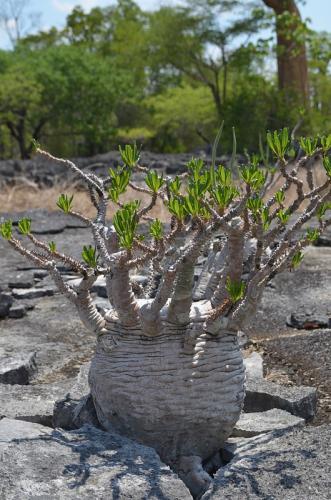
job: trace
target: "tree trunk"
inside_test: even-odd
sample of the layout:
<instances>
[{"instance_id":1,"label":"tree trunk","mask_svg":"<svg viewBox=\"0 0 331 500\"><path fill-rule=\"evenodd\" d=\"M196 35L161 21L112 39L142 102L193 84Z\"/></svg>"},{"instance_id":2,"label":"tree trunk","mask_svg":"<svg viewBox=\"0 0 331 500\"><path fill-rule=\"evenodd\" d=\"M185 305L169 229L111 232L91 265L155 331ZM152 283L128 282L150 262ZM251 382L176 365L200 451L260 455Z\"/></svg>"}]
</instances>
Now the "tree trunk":
<instances>
[{"instance_id":1,"label":"tree trunk","mask_svg":"<svg viewBox=\"0 0 331 500\"><path fill-rule=\"evenodd\" d=\"M7 120L6 124L9 130L12 137L17 143L20 153L20 158L23 159L29 159L31 154L31 145L29 149L26 145L26 142L24 130L24 123L19 122L17 126L11 122Z\"/></svg>"},{"instance_id":2,"label":"tree trunk","mask_svg":"<svg viewBox=\"0 0 331 500\"><path fill-rule=\"evenodd\" d=\"M278 79L279 85L279 89L284 91L289 99L294 96L302 105L308 105L309 90L308 77L308 69L305 42L296 40L293 35L301 23L301 16L295 0L262 0L266 5L274 10L276 17L277 49ZM288 12L293 16L290 25L285 26L283 20L280 16L286 12Z\"/></svg>"},{"instance_id":3,"label":"tree trunk","mask_svg":"<svg viewBox=\"0 0 331 500\"><path fill-rule=\"evenodd\" d=\"M222 104L220 92L219 88L217 84L210 83L208 85L211 91L213 99L215 104L217 115L219 122L221 122L223 114Z\"/></svg>"},{"instance_id":4,"label":"tree trunk","mask_svg":"<svg viewBox=\"0 0 331 500\"><path fill-rule=\"evenodd\" d=\"M113 427L128 436L156 449L163 460L180 472L182 461L191 460L196 465L220 449L231 433L242 409L244 397L244 367L236 335L232 332L221 332L217 335L210 335L203 331L203 324L206 314L204 301L194 303L194 314L186 328L167 322L163 314L159 334L150 338L137 326L125 327L115 318L107 319L107 334L100 336L90 371L89 382L99 421L105 429Z\"/></svg>"}]
</instances>

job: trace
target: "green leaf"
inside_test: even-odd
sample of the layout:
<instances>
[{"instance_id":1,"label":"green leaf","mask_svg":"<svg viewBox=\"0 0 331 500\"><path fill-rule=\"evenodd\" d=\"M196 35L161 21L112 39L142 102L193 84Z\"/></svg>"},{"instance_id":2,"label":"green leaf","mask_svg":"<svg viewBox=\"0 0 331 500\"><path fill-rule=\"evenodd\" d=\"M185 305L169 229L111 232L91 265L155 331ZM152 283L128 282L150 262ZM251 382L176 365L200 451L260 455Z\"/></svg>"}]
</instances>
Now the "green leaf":
<instances>
[{"instance_id":1,"label":"green leaf","mask_svg":"<svg viewBox=\"0 0 331 500\"><path fill-rule=\"evenodd\" d=\"M109 173L111 185L108 189L108 197L113 201L117 203L119 198L119 195L123 194L126 190L130 180L131 175L131 171L127 169L118 167L115 171L114 169L109 169Z\"/></svg>"},{"instance_id":2,"label":"green leaf","mask_svg":"<svg viewBox=\"0 0 331 500\"><path fill-rule=\"evenodd\" d=\"M70 197L69 198L67 194L61 194L59 198L58 197L57 206L65 213L69 213L72 209L73 195Z\"/></svg>"},{"instance_id":3,"label":"green leaf","mask_svg":"<svg viewBox=\"0 0 331 500\"><path fill-rule=\"evenodd\" d=\"M90 245L88 246L84 246L83 249L82 253L82 257L85 263L89 266L93 268L96 268L98 264L98 258L99 258L96 252L96 248Z\"/></svg>"},{"instance_id":4,"label":"green leaf","mask_svg":"<svg viewBox=\"0 0 331 500\"><path fill-rule=\"evenodd\" d=\"M326 172L329 178L330 177L331 179L331 161L329 157L324 157L323 160L323 165Z\"/></svg>"},{"instance_id":5,"label":"green leaf","mask_svg":"<svg viewBox=\"0 0 331 500\"><path fill-rule=\"evenodd\" d=\"M202 206L197 197L190 195L183 197L183 199L185 211L193 217L199 216Z\"/></svg>"},{"instance_id":6,"label":"green leaf","mask_svg":"<svg viewBox=\"0 0 331 500\"><path fill-rule=\"evenodd\" d=\"M269 228L270 224L269 212L269 208L267 207L262 208L261 217L263 228L265 231Z\"/></svg>"},{"instance_id":7,"label":"green leaf","mask_svg":"<svg viewBox=\"0 0 331 500\"><path fill-rule=\"evenodd\" d=\"M20 232L22 235L26 235L30 234L31 230L31 219L27 218L22 218L18 223L18 228Z\"/></svg>"},{"instance_id":8,"label":"green leaf","mask_svg":"<svg viewBox=\"0 0 331 500\"><path fill-rule=\"evenodd\" d=\"M222 165L219 165L218 169L216 172L216 183L221 185L222 186L228 186L232 184L232 172L228 169Z\"/></svg>"},{"instance_id":9,"label":"green leaf","mask_svg":"<svg viewBox=\"0 0 331 500\"><path fill-rule=\"evenodd\" d=\"M330 210L331 210L331 202L323 202L319 207L317 211L317 216L319 220L323 220L322 219L327 211Z\"/></svg>"},{"instance_id":10,"label":"green leaf","mask_svg":"<svg viewBox=\"0 0 331 500\"><path fill-rule=\"evenodd\" d=\"M178 199L177 197L175 198L170 198L170 199L168 203L168 208L169 212L173 215L181 222L182 222L187 214L183 201Z\"/></svg>"},{"instance_id":11,"label":"green leaf","mask_svg":"<svg viewBox=\"0 0 331 500\"><path fill-rule=\"evenodd\" d=\"M234 303L235 303L242 299L244 296L245 291L246 287L245 283L242 281L231 281L230 277L228 276L226 280L226 289L233 304Z\"/></svg>"},{"instance_id":12,"label":"green leaf","mask_svg":"<svg viewBox=\"0 0 331 500\"><path fill-rule=\"evenodd\" d=\"M301 149L305 152L306 156L312 156L316 151L317 150L318 138L302 137L300 137L299 142Z\"/></svg>"},{"instance_id":13,"label":"green leaf","mask_svg":"<svg viewBox=\"0 0 331 500\"><path fill-rule=\"evenodd\" d=\"M7 220L0 225L0 231L3 238L7 240L10 240L12 236L12 222L11 220Z\"/></svg>"},{"instance_id":14,"label":"green leaf","mask_svg":"<svg viewBox=\"0 0 331 500\"><path fill-rule=\"evenodd\" d=\"M223 185L225 186L216 186L214 190L210 191L217 205L220 209L224 209L228 207L236 196L238 196L238 191L235 187L231 186Z\"/></svg>"},{"instance_id":15,"label":"green leaf","mask_svg":"<svg viewBox=\"0 0 331 500\"><path fill-rule=\"evenodd\" d=\"M331 148L331 134L327 135L329 136L322 136L320 140L322 148L324 155L328 153L328 152Z\"/></svg>"},{"instance_id":16,"label":"green leaf","mask_svg":"<svg viewBox=\"0 0 331 500\"><path fill-rule=\"evenodd\" d=\"M261 189L262 188L264 184L266 179L266 175L259 169L257 165L251 164L253 165L243 166L240 171L240 174L245 183L247 184L253 189L257 191Z\"/></svg>"},{"instance_id":17,"label":"green leaf","mask_svg":"<svg viewBox=\"0 0 331 500\"><path fill-rule=\"evenodd\" d=\"M32 137L31 141L33 148L34 153L37 149L41 149L40 143L35 139L33 138Z\"/></svg>"},{"instance_id":18,"label":"green leaf","mask_svg":"<svg viewBox=\"0 0 331 500\"><path fill-rule=\"evenodd\" d=\"M274 131L273 133L269 132L267 134L267 143L271 150L278 159L283 160L285 156L287 149L289 145L289 137L288 130L289 129L285 128L279 131Z\"/></svg>"},{"instance_id":19,"label":"green leaf","mask_svg":"<svg viewBox=\"0 0 331 500\"><path fill-rule=\"evenodd\" d=\"M210 220L211 218L211 214L209 210L205 207L201 206L203 207L200 207L200 211L199 213L200 217L206 221Z\"/></svg>"},{"instance_id":20,"label":"green leaf","mask_svg":"<svg viewBox=\"0 0 331 500\"><path fill-rule=\"evenodd\" d=\"M181 182L179 177L177 176L169 182L169 189L171 193L175 195L179 195L180 193Z\"/></svg>"},{"instance_id":21,"label":"green leaf","mask_svg":"<svg viewBox=\"0 0 331 500\"><path fill-rule=\"evenodd\" d=\"M303 253L300 250L293 255L291 263L293 268L295 268L299 266L302 261L304 257Z\"/></svg>"},{"instance_id":22,"label":"green leaf","mask_svg":"<svg viewBox=\"0 0 331 500\"><path fill-rule=\"evenodd\" d=\"M135 167L138 162L140 158L140 152L137 147L136 143L135 142L133 146L129 145L125 145L123 149L119 145L119 150L122 160L126 166L130 168L131 169Z\"/></svg>"},{"instance_id":23,"label":"green leaf","mask_svg":"<svg viewBox=\"0 0 331 500\"><path fill-rule=\"evenodd\" d=\"M280 209L278 211L276 215L280 222L284 225L288 222L290 215L286 210Z\"/></svg>"},{"instance_id":24,"label":"green leaf","mask_svg":"<svg viewBox=\"0 0 331 500\"><path fill-rule=\"evenodd\" d=\"M249 198L247 201L246 205L247 207L255 216L259 214L263 208L263 203L262 199L258 197L253 197L255 198Z\"/></svg>"},{"instance_id":25,"label":"green leaf","mask_svg":"<svg viewBox=\"0 0 331 500\"><path fill-rule=\"evenodd\" d=\"M150 232L151 236L153 236L155 240L159 240L162 239L164 231L163 225L161 221L158 219L156 219L151 223L150 228Z\"/></svg>"},{"instance_id":26,"label":"green leaf","mask_svg":"<svg viewBox=\"0 0 331 500\"><path fill-rule=\"evenodd\" d=\"M285 199L285 194L284 192L279 190L275 194L275 199L279 205L283 205L283 203Z\"/></svg>"},{"instance_id":27,"label":"green leaf","mask_svg":"<svg viewBox=\"0 0 331 500\"><path fill-rule=\"evenodd\" d=\"M202 159L192 158L187 164L187 166L190 176L194 181L198 180L204 168L204 163Z\"/></svg>"},{"instance_id":28,"label":"green leaf","mask_svg":"<svg viewBox=\"0 0 331 500\"><path fill-rule=\"evenodd\" d=\"M54 241L50 241L48 245L50 250L52 253L56 251L57 249L56 243Z\"/></svg>"},{"instance_id":29,"label":"green leaf","mask_svg":"<svg viewBox=\"0 0 331 500\"><path fill-rule=\"evenodd\" d=\"M315 228L310 228L307 230L306 237L311 243L317 240L320 234L319 230Z\"/></svg>"},{"instance_id":30,"label":"green leaf","mask_svg":"<svg viewBox=\"0 0 331 500\"><path fill-rule=\"evenodd\" d=\"M267 230L270 225L269 212L269 211L268 207L265 207L261 198L257 197L253 197L255 198L249 198L246 205L248 209L252 212L253 216L255 222L259 222L259 219L262 223L264 231L265 230Z\"/></svg>"},{"instance_id":31,"label":"green leaf","mask_svg":"<svg viewBox=\"0 0 331 500\"><path fill-rule=\"evenodd\" d=\"M145 182L148 187L155 193L157 193L164 183L163 174L160 176L158 176L157 172L153 170L152 170L147 173L147 174L145 178Z\"/></svg>"},{"instance_id":32,"label":"green leaf","mask_svg":"<svg viewBox=\"0 0 331 500\"><path fill-rule=\"evenodd\" d=\"M114 227L119 239L120 246L127 249L131 249L132 248L136 230L138 222L137 219L137 213L140 202L136 200L126 204L119 210L115 214L113 218L113 223Z\"/></svg>"}]
</instances>

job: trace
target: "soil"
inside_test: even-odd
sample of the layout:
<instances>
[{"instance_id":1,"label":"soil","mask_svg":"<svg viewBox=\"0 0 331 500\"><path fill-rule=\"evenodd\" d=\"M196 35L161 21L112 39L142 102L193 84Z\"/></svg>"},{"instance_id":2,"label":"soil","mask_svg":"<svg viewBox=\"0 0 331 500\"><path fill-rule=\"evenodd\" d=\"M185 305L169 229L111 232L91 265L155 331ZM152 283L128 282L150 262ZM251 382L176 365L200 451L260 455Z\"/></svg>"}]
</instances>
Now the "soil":
<instances>
[{"instance_id":1,"label":"soil","mask_svg":"<svg viewBox=\"0 0 331 500\"><path fill-rule=\"evenodd\" d=\"M247 332L255 344L255 348L263 353L266 379L287 385L307 385L317 387L319 396L317 415L312 423L318 425L324 422L331 422L331 329L296 330L285 325L290 313L308 311L315 315L325 315L331 318L331 247L309 247L307 251L303 262L300 268L294 272L278 275L265 290L261 306L254 322Z\"/></svg>"}]
</instances>

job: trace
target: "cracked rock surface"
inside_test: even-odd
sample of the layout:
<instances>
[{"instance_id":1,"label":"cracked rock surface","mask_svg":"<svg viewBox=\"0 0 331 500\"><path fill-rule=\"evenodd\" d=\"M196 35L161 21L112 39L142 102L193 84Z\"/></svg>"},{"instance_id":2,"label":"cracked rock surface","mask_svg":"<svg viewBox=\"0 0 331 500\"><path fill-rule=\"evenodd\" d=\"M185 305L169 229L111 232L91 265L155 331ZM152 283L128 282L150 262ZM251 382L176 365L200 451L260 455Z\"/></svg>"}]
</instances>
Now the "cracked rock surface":
<instances>
[{"instance_id":1,"label":"cracked rock surface","mask_svg":"<svg viewBox=\"0 0 331 500\"><path fill-rule=\"evenodd\" d=\"M0 465L0 497L7 500L45 498L57 500L68 499L88 499L95 498L99 500L131 499L140 500L148 499L155 500L188 500L192 497L185 485L166 465L162 463L154 450L136 443L114 432L106 432L87 425L76 431L67 432L60 429L54 430L37 424L4 418L0 423L0 454L2 458Z\"/></svg>"},{"instance_id":2,"label":"cracked rock surface","mask_svg":"<svg viewBox=\"0 0 331 500\"><path fill-rule=\"evenodd\" d=\"M293 431L285 430L261 435L254 438L237 440L229 447L234 456L230 463L221 469L215 474L213 482L207 492L203 495L202 500L242 500L246 499L291 500L330 500L331 447L330 447L331 425L324 425L319 427L307 427Z\"/></svg>"}]
</instances>

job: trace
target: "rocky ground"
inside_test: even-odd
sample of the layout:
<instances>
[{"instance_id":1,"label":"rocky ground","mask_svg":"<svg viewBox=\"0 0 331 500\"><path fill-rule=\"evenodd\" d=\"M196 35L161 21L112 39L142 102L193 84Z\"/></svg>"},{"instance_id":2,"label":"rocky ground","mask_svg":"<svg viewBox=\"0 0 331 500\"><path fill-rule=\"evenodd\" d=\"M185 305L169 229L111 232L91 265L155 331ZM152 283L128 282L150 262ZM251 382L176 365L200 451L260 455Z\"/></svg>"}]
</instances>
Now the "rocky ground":
<instances>
[{"instance_id":1,"label":"rocky ground","mask_svg":"<svg viewBox=\"0 0 331 500\"><path fill-rule=\"evenodd\" d=\"M317 425L323 422L331 422L331 390L330 386L331 372L331 246L314 246L307 249L304 261L298 270L289 274L278 275L270 284L265 291L261 307L253 324L248 332L252 339L256 341L256 346L264 356L266 378L288 385L311 385L317 388L319 393L318 412L313 423ZM326 241L331 241L329 233L324 237Z\"/></svg>"},{"instance_id":2,"label":"rocky ground","mask_svg":"<svg viewBox=\"0 0 331 500\"><path fill-rule=\"evenodd\" d=\"M45 273L32 267L24 258L11 251L6 243L0 239L0 441L1 471L0 499L37 498L86 498L181 499L192 498L191 493L172 471L160 461L154 450L141 446L114 433L109 436L92 425L77 408L82 397L87 395L88 362L94 349L94 337L85 331L66 299L59 295ZM300 270L276 277L266 289L260 310L243 339L248 374L245 412L236 427L228 447L203 466L214 478L202 498L323 499L328 498L328 461L326 447L331 411L330 381L331 377L331 231L316 246L309 248ZM91 243L89 231L76 221L59 214L36 211L32 215L35 232L47 241L54 240L59 248L79 258L82 245ZM103 282L99 282L93 291L100 307L104 307L105 293ZM56 466L49 465L54 456ZM11 214L14 221L21 215Z\"/></svg>"},{"instance_id":3,"label":"rocky ground","mask_svg":"<svg viewBox=\"0 0 331 500\"><path fill-rule=\"evenodd\" d=\"M67 181L71 182L75 180L75 175L71 173L65 165L62 166L53 161L47 161L37 156L30 160L4 160L0 161L0 186L10 183L15 183L20 179L27 179L42 186L51 186L59 182ZM142 151L141 156L141 164L148 166L153 169L161 170L166 174L180 173L185 171L187 162L192 158L193 154L159 154L146 151ZM106 175L109 167L115 167L119 164L120 156L115 150L105 154L101 154L91 158L74 158L73 161L81 168L88 168L99 175ZM210 162L211 158L202 152L196 152L200 157L204 157L206 162ZM219 163L230 160L228 156L224 156L217 159Z\"/></svg>"}]
</instances>

